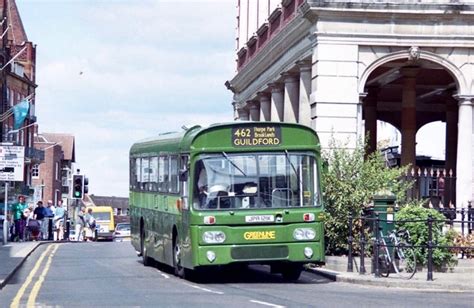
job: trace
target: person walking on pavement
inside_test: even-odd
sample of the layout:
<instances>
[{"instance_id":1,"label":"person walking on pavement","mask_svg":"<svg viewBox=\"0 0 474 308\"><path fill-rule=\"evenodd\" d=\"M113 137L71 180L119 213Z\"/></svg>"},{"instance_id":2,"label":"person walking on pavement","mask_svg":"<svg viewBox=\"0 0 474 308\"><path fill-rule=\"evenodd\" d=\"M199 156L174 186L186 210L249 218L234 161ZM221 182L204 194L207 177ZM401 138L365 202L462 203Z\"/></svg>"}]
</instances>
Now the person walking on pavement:
<instances>
[{"instance_id":1,"label":"person walking on pavement","mask_svg":"<svg viewBox=\"0 0 474 308\"><path fill-rule=\"evenodd\" d=\"M87 212L85 215L86 226L85 231L85 240L88 241L92 241L95 239L96 221L92 213L92 208L88 208Z\"/></svg>"},{"instance_id":2,"label":"person walking on pavement","mask_svg":"<svg viewBox=\"0 0 474 308\"><path fill-rule=\"evenodd\" d=\"M37 207L34 210L33 215L34 213L33 218L35 219L40 223L41 227L41 239L46 239L45 236L47 228L47 226L45 218L45 209L42 201L38 201L37 203Z\"/></svg>"},{"instance_id":3,"label":"person walking on pavement","mask_svg":"<svg viewBox=\"0 0 474 308\"><path fill-rule=\"evenodd\" d=\"M15 230L14 236L12 237L11 241L15 241L17 239L22 242L24 238L25 221L23 218L23 214L24 210L28 207L25 201L25 197L23 195L19 195L21 196L18 196L18 202L13 205L12 208L12 213L14 222Z\"/></svg>"},{"instance_id":4,"label":"person walking on pavement","mask_svg":"<svg viewBox=\"0 0 474 308\"><path fill-rule=\"evenodd\" d=\"M49 240L53 240L53 222L54 214L52 202L51 200L48 200L48 203L46 208L45 209L45 219L47 226L47 233L46 231L47 236L46 239Z\"/></svg>"},{"instance_id":5,"label":"person walking on pavement","mask_svg":"<svg viewBox=\"0 0 474 308\"><path fill-rule=\"evenodd\" d=\"M76 235L76 240L79 241L83 241L84 239L83 235L84 227L86 226L85 213L85 207L81 207L77 215L75 223Z\"/></svg>"},{"instance_id":6,"label":"person walking on pavement","mask_svg":"<svg viewBox=\"0 0 474 308\"><path fill-rule=\"evenodd\" d=\"M54 214L54 221L56 229L55 238L55 240L62 240L64 235L63 233L63 229L65 214L65 210L63 206L61 205L63 204L62 200L58 200L57 206Z\"/></svg>"}]
</instances>

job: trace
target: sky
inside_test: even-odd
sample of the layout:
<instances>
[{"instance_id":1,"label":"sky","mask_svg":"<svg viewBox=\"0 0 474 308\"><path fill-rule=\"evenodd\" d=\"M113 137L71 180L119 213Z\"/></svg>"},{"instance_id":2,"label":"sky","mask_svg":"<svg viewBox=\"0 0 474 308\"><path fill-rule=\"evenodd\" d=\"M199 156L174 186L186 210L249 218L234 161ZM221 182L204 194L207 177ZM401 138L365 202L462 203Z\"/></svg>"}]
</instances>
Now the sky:
<instances>
[{"instance_id":1,"label":"sky","mask_svg":"<svg viewBox=\"0 0 474 308\"><path fill-rule=\"evenodd\" d=\"M133 142L164 132L180 130L183 125L208 125L209 123L233 121L232 94L223 84L235 75L236 0L16 0L28 38L37 46L37 72L36 111L40 132L74 134L76 143L76 167L89 178L89 193L98 195L128 197L128 152ZM422 128L417 139L417 154L444 157L444 141L438 137L444 135L444 126L439 123ZM388 129L380 138L391 138L392 130Z\"/></svg>"},{"instance_id":2,"label":"sky","mask_svg":"<svg viewBox=\"0 0 474 308\"><path fill-rule=\"evenodd\" d=\"M37 45L36 113L40 132L74 134L76 144L76 167L89 178L89 193L98 195L128 197L128 151L135 141L164 132L180 130L183 125L207 124L233 120L232 95L223 84L235 75L235 36L236 16L235 1L231 0L68 0L16 0L29 41Z\"/></svg>"}]
</instances>

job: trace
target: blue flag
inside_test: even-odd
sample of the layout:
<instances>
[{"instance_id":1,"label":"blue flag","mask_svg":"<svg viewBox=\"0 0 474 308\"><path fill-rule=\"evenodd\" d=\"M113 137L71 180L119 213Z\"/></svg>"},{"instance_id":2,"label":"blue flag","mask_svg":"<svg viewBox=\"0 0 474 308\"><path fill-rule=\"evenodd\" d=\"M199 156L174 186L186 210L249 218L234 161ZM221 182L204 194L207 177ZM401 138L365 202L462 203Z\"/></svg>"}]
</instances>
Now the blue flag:
<instances>
[{"instance_id":1,"label":"blue flag","mask_svg":"<svg viewBox=\"0 0 474 308\"><path fill-rule=\"evenodd\" d=\"M14 128L12 129L19 129L22 125L25 119L28 114L29 108L29 101L27 100L23 100L17 104L13 106L14 122Z\"/></svg>"}]
</instances>

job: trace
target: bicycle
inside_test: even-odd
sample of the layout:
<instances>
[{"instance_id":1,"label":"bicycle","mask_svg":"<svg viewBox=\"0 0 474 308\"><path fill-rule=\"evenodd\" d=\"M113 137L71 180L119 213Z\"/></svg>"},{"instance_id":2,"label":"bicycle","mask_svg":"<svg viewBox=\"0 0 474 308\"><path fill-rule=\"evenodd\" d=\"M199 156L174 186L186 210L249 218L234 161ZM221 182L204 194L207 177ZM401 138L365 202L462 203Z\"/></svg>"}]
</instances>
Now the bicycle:
<instances>
[{"instance_id":1,"label":"bicycle","mask_svg":"<svg viewBox=\"0 0 474 308\"><path fill-rule=\"evenodd\" d=\"M410 233L406 230L401 230L397 231L390 231L387 236L391 243L391 247L393 247L393 256L389 250L383 232L380 230L381 242L382 240L381 247L384 249L379 252L379 270L382 277L388 277L393 268L394 272L401 278L407 279L411 279L414 275L416 271L416 257L414 249L410 246Z\"/></svg>"}]
</instances>

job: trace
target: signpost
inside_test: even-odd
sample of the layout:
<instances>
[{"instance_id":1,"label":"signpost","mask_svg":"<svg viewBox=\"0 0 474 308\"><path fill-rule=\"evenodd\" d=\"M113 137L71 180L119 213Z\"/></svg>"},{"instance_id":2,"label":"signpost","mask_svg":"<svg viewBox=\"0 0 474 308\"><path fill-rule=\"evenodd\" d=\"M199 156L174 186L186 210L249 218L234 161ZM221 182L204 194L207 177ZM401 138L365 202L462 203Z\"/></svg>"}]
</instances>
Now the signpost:
<instances>
[{"instance_id":1,"label":"signpost","mask_svg":"<svg viewBox=\"0 0 474 308\"><path fill-rule=\"evenodd\" d=\"M8 234L8 223L7 219L8 207L8 182L13 181L20 181L20 182L24 180L24 164L25 148L22 146L17 146L2 144L0 147L0 181L4 181L5 185L4 219L3 226L3 242L4 246L7 242Z\"/></svg>"}]
</instances>

